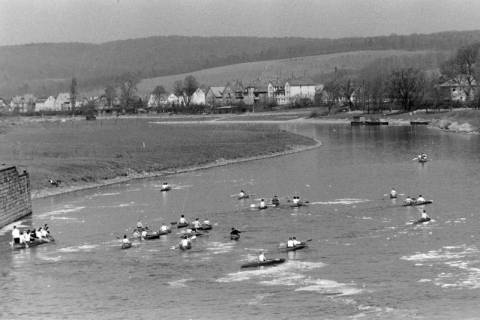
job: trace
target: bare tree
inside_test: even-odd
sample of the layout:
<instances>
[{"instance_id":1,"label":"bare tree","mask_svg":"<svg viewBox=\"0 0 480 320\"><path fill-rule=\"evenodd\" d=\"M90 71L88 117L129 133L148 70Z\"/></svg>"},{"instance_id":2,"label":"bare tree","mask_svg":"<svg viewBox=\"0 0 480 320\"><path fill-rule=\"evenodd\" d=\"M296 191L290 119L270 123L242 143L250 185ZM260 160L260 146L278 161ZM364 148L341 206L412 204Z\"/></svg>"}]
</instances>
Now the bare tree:
<instances>
[{"instance_id":1,"label":"bare tree","mask_svg":"<svg viewBox=\"0 0 480 320\"><path fill-rule=\"evenodd\" d=\"M111 85L108 85L105 89L105 95L107 102L108 106L111 107L112 107L113 101L114 100L116 96L116 92L115 88Z\"/></svg>"},{"instance_id":2,"label":"bare tree","mask_svg":"<svg viewBox=\"0 0 480 320\"><path fill-rule=\"evenodd\" d=\"M134 97L137 90L137 85L140 79L136 75L132 74L125 74L119 79L120 85L120 100L121 106L124 110L134 108Z\"/></svg>"},{"instance_id":3,"label":"bare tree","mask_svg":"<svg viewBox=\"0 0 480 320\"><path fill-rule=\"evenodd\" d=\"M187 105L191 104L190 103L191 97L196 90L198 89L199 85L197 81L194 76L190 75L186 76L183 82L183 91L185 95Z\"/></svg>"},{"instance_id":4,"label":"bare tree","mask_svg":"<svg viewBox=\"0 0 480 320\"><path fill-rule=\"evenodd\" d=\"M73 77L71 81L70 90L70 102L72 113L73 114L75 114L75 110L77 93L77 81L75 77Z\"/></svg>"},{"instance_id":5,"label":"bare tree","mask_svg":"<svg viewBox=\"0 0 480 320\"><path fill-rule=\"evenodd\" d=\"M390 92L392 97L395 101L399 102L405 111L411 111L413 106L422 98L424 92L425 78L423 74L420 70L411 68L401 69L393 71L390 77Z\"/></svg>"}]
</instances>

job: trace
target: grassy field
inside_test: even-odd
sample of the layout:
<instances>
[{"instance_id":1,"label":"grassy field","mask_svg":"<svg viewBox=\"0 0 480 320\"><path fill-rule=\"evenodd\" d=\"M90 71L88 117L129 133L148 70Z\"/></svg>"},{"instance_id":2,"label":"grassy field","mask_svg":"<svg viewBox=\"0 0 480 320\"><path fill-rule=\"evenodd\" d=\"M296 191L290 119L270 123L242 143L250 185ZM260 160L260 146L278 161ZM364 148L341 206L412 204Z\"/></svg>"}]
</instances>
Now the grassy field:
<instances>
[{"instance_id":1,"label":"grassy field","mask_svg":"<svg viewBox=\"0 0 480 320\"><path fill-rule=\"evenodd\" d=\"M425 51L383 50L377 51L361 51L320 55L278 60L274 60L237 64L201 70L186 74L182 74L146 79L142 80L138 86L138 91L142 96L151 92L156 85L163 85L167 90L171 90L173 83L177 80L183 80L185 76L191 74L197 79L199 83L208 86L223 86L229 81L241 80L245 84L256 79L287 79L291 77L311 77L317 74L333 72L335 67L342 69L359 69L379 58L383 58L393 56L415 56L429 54Z\"/></svg>"},{"instance_id":2,"label":"grassy field","mask_svg":"<svg viewBox=\"0 0 480 320\"><path fill-rule=\"evenodd\" d=\"M48 181L50 177L62 180L65 186L104 180L133 173L155 171L201 165L221 159L230 159L269 154L286 150L295 146L316 144L311 139L283 131L274 126L255 124L198 124L178 125L150 123L150 119L124 119L120 118L94 121L75 120L35 121L31 119L9 119L0 121L0 163L15 164L20 170L27 169L31 175L32 189L37 190L50 187Z\"/></svg>"}]
</instances>

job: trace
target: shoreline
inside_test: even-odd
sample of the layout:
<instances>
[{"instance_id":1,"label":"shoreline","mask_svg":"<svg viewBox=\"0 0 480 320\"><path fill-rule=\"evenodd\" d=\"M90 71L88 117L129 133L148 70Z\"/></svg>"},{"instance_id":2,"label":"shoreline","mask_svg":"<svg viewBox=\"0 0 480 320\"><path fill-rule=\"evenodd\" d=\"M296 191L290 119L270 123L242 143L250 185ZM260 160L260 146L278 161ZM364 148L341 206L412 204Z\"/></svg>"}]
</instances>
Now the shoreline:
<instances>
[{"instance_id":1,"label":"shoreline","mask_svg":"<svg viewBox=\"0 0 480 320\"><path fill-rule=\"evenodd\" d=\"M134 173L124 177L120 176L100 182L87 183L66 187L65 188L61 187L47 189L31 190L31 196L32 200L40 199L81 191L119 184L135 180L160 177L165 177L180 174L203 170L240 163L271 158L307 151L320 147L322 144L320 140L311 138L317 142L313 145L295 146L289 149L279 152L268 154L225 160L227 159L218 160L201 165L191 166L174 170L164 170L138 173Z\"/></svg>"}]
</instances>

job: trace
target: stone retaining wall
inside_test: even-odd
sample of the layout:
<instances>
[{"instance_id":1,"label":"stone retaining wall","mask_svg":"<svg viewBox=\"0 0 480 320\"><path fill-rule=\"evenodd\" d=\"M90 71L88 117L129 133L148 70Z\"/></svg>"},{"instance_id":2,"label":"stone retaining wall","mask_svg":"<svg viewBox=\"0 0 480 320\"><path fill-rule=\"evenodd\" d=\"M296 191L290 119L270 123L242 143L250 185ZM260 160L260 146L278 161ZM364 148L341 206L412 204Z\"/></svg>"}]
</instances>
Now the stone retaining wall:
<instances>
[{"instance_id":1,"label":"stone retaining wall","mask_svg":"<svg viewBox=\"0 0 480 320\"><path fill-rule=\"evenodd\" d=\"M15 166L0 166L0 228L24 217L32 213L32 209L29 174L25 171L19 174Z\"/></svg>"}]
</instances>

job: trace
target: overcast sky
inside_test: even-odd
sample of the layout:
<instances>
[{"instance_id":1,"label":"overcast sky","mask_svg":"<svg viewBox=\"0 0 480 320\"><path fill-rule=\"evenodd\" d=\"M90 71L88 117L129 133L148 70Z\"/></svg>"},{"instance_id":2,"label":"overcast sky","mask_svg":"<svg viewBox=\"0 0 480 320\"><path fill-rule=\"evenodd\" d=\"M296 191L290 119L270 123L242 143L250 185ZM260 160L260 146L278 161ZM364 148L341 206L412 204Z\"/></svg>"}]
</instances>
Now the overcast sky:
<instances>
[{"instance_id":1,"label":"overcast sky","mask_svg":"<svg viewBox=\"0 0 480 320\"><path fill-rule=\"evenodd\" d=\"M449 30L467 30L480 29L480 0L0 0L0 45L20 44L36 42L104 42L112 40L145 37L157 35L242 36L256 36L279 37L292 36L322 38L386 35L393 33L401 34L426 33Z\"/></svg>"}]
</instances>

